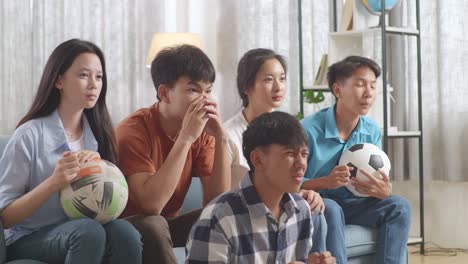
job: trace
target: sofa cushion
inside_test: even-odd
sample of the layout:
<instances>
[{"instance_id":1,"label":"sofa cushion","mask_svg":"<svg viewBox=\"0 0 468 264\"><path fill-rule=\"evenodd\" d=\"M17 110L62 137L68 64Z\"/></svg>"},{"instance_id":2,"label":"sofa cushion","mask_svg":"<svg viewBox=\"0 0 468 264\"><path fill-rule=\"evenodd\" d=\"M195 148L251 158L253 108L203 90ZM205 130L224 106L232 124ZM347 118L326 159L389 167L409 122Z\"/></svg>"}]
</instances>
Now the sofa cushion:
<instances>
[{"instance_id":1,"label":"sofa cushion","mask_svg":"<svg viewBox=\"0 0 468 264\"><path fill-rule=\"evenodd\" d=\"M202 187L200 180L198 177L194 177L193 176L192 181L187 194L184 200L182 207L181 214L188 212L193 210L202 208L203 199L202 194L203 194Z\"/></svg>"},{"instance_id":2,"label":"sofa cushion","mask_svg":"<svg viewBox=\"0 0 468 264\"><path fill-rule=\"evenodd\" d=\"M182 264L185 263L185 259L186 255L185 252L185 248L183 247L176 247L178 248L174 248L173 251L176 257L177 261L178 264Z\"/></svg>"},{"instance_id":3,"label":"sofa cushion","mask_svg":"<svg viewBox=\"0 0 468 264\"><path fill-rule=\"evenodd\" d=\"M347 251L348 258L352 258L352 257L365 255L374 253L376 249L377 230L375 229L357 225L345 225L345 236Z\"/></svg>"}]
</instances>

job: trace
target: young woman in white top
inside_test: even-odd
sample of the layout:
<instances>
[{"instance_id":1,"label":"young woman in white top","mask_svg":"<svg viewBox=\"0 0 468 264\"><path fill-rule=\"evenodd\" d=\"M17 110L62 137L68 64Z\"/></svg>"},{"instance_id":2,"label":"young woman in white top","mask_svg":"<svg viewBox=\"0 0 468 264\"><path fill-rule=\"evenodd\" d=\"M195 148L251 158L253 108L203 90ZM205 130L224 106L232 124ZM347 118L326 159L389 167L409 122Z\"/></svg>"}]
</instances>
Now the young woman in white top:
<instances>
[{"instance_id":1,"label":"young woman in white top","mask_svg":"<svg viewBox=\"0 0 468 264\"><path fill-rule=\"evenodd\" d=\"M250 122L260 115L267 112L271 112L276 108L280 107L286 94L287 90L286 82L287 64L285 58L269 49L258 48L249 51L243 55L239 62L237 72L237 89L242 100L243 110L224 123L225 128L230 138L231 152L231 188L235 188L243 177L248 173L249 167L242 151L242 134L246 129Z\"/></svg>"},{"instance_id":2,"label":"young woman in white top","mask_svg":"<svg viewBox=\"0 0 468 264\"><path fill-rule=\"evenodd\" d=\"M115 163L117 159L113 129L105 100L107 85L104 56L99 48L91 42L75 39L71 39L59 45L52 53L45 66L35 98L29 111L21 120L8 143L0 160L0 217L5 230L8 260L26 258L51 263L123 263L141 263L142 244L140 234L129 222L117 219L103 225L96 221L89 219L70 220L65 214L60 203L59 192L76 177L80 164L98 156Z\"/></svg>"}]
</instances>

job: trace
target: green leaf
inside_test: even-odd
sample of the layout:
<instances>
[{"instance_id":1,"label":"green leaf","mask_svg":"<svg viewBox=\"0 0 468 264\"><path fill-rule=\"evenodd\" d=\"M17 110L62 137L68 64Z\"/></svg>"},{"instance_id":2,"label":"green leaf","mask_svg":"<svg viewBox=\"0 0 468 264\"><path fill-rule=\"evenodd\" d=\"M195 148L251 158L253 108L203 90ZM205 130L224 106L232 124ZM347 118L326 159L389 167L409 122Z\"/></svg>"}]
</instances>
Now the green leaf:
<instances>
[{"instance_id":1,"label":"green leaf","mask_svg":"<svg viewBox=\"0 0 468 264\"><path fill-rule=\"evenodd\" d=\"M316 104L324 101L325 99L325 95L324 97L323 91L319 91L308 90L304 91L304 98L306 102L312 104Z\"/></svg>"},{"instance_id":2,"label":"green leaf","mask_svg":"<svg viewBox=\"0 0 468 264\"><path fill-rule=\"evenodd\" d=\"M299 120L302 120L304 117L303 113L299 112L296 114L296 118Z\"/></svg>"}]
</instances>

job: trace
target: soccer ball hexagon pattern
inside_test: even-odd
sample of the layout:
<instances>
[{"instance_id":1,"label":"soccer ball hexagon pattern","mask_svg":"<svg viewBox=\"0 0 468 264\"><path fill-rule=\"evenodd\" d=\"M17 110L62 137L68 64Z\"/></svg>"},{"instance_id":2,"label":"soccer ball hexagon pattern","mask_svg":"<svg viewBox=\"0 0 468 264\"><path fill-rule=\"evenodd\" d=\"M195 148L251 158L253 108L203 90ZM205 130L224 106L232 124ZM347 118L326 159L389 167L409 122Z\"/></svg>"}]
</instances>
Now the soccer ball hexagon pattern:
<instances>
[{"instance_id":1,"label":"soccer ball hexagon pattern","mask_svg":"<svg viewBox=\"0 0 468 264\"><path fill-rule=\"evenodd\" d=\"M382 177L378 171L379 169L383 169L387 175L391 168L391 164L389 159L387 155L378 147L372 144L368 143L362 143L354 145L344 152L342 154L339 161L339 165L346 165L354 168L351 172L351 178L355 177L361 181L368 181L368 178L360 171L361 169L367 172L373 176L382 179ZM356 191L354 187L349 183L346 187L355 195L361 197L367 197L367 195L362 194Z\"/></svg>"}]
</instances>

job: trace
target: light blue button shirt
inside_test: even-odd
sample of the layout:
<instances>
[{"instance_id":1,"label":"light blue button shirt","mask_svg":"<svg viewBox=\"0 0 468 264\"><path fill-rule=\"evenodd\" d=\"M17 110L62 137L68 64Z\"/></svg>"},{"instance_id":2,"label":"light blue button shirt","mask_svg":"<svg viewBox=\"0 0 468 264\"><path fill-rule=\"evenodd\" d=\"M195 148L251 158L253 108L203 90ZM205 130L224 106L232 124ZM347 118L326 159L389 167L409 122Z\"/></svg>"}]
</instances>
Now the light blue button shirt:
<instances>
[{"instance_id":1,"label":"light blue button shirt","mask_svg":"<svg viewBox=\"0 0 468 264\"><path fill-rule=\"evenodd\" d=\"M358 124L347 141L342 140L339 136L338 130L336 126L335 113L335 106L323 109L313 115L302 120L301 122L309 138L309 149L310 155L308 163L308 167L305 176L305 180L319 178L328 175L338 163L342 153L353 145L360 143L371 143L381 147L381 131L378 124L366 116L360 116ZM320 192L326 197L346 199L345 198L356 197L344 187L342 187L332 190L324 190Z\"/></svg>"},{"instance_id":2,"label":"light blue button shirt","mask_svg":"<svg viewBox=\"0 0 468 264\"><path fill-rule=\"evenodd\" d=\"M8 205L15 200L36 187L47 178L51 176L55 168L56 163L62 156L63 152L70 150L63 125L57 111L54 111L51 115L41 118L28 121L16 129L4 150L2 157L0 159L0 210L2 210ZM6 242L8 246L21 237L31 233L40 228L50 225L64 222L69 219L64 213L60 203L59 193L54 193L33 215L20 223L5 231ZM83 131L84 148L93 151L97 151L98 145L87 120L83 113Z\"/></svg>"}]
</instances>

